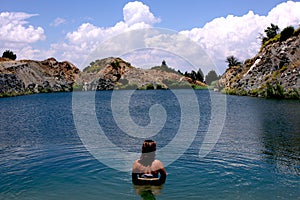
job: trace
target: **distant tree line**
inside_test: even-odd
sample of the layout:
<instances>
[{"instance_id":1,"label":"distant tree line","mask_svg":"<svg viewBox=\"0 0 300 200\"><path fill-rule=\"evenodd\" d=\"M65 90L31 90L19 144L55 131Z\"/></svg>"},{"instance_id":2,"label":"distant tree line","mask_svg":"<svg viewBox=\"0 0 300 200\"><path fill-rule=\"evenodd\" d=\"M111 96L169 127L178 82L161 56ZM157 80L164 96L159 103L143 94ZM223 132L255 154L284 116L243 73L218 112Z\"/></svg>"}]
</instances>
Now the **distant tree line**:
<instances>
[{"instance_id":1,"label":"distant tree line","mask_svg":"<svg viewBox=\"0 0 300 200\"><path fill-rule=\"evenodd\" d=\"M174 69L167 66L169 65L167 65L165 60L163 60L161 65L159 66L155 66L150 69L154 69L163 71L176 73L178 72Z\"/></svg>"},{"instance_id":2,"label":"distant tree line","mask_svg":"<svg viewBox=\"0 0 300 200\"><path fill-rule=\"evenodd\" d=\"M157 66L150 68L152 69L156 69L164 71L169 72L177 73L181 75L189 78L193 80L191 81L198 81L206 83L208 85L209 85L214 81L218 80L220 78L214 70L211 70L205 77L200 67L197 71L193 70L189 72L190 71L185 71L184 73L179 70L177 72L176 70L171 68L167 65L165 60L163 60L161 66Z\"/></svg>"}]
</instances>

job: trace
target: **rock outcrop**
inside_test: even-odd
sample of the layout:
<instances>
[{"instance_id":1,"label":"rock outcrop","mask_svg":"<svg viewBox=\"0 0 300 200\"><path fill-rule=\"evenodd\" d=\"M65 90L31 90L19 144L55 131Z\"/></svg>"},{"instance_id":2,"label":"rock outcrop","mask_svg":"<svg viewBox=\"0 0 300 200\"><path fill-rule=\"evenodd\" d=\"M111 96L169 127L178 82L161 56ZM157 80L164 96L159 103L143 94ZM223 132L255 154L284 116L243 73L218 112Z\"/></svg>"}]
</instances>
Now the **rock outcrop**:
<instances>
[{"instance_id":1,"label":"rock outcrop","mask_svg":"<svg viewBox=\"0 0 300 200\"><path fill-rule=\"evenodd\" d=\"M129 63L119 58L108 57L97 61L90 66L81 71L68 61L59 62L53 58L50 58L43 61L23 60L17 61L1 58L0 61L0 97L39 93L44 92L64 92L76 90L82 91L97 90L130 89L158 89L181 88L191 88L191 86L198 86L207 87L204 83L185 77L175 71L173 72L169 72L158 69L139 69L134 67Z\"/></svg>"},{"instance_id":2,"label":"rock outcrop","mask_svg":"<svg viewBox=\"0 0 300 200\"><path fill-rule=\"evenodd\" d=\"M79 69L69 62L65 61L63 62L59 62L53 58L50 58L43 61L23 60L16 61L2 58L0 61L0 96L11 96L44 92L51 92L70 91L72 90L76 75L79 73Z\"/></svg>"},{"instance_id":3,"label":"rock outcrop","mask_svg":"<svg viewBox=\"0 0 300 200\"><path fill-rule=\"evenodd\" d=\"M101 90L124 89L161 89L191 87L191 84L196 85L202 86L206 86L204 83L197 81L196 82L179 74L175 72L168 72L157 69L141 69L131 66L131 64L125 61L120 58L109 57L104 59L98 60L92 63L92 65L84 69L82 73L81 72L76 81L76 88L80 90Z\"/></svg>"},{"instance_id":4,"label":"rock outcrop","mask_svg":"<svg viewBox=\"0 0 300 200\"><path fill-rule=\"evenodd\" d=\"M228 68L216 86L218 90L223 91L229 94L246 95L262 97L283 98L300 98L300 35L298 35L281 42L279 41L262 48L258 54L254 58L246 60L243 65Z\"/></svg>"}]
</instances>

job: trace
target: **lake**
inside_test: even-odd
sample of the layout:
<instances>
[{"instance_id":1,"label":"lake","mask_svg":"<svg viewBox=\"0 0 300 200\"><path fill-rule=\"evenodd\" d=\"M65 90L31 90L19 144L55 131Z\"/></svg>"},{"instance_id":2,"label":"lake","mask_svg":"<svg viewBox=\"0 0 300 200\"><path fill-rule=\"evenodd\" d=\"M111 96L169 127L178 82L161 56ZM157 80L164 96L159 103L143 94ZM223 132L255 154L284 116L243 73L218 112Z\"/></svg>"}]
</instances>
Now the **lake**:
<instances>
[{"instance_id":1,"label":"lake","mask_svg":"<svg viewBox=\"0 0 300 200\"><path fill-rule=\"evenodd\" d=\"M0 99L0 199L74 199L220 199L300 199L300 100L276 100L247 97L229 96L204 90L189 91L185 90L177 90L143 91L113 91L41 94ZM158 144L157 157L164 163L168 174L166 183L161 187L134 187L131 182L130 166L132 159L137 159L141 149L141 144L145 138L153 138ZM218 105L211 103L218 100L226 109L219 110ZM214 121L221 111L219 123ZM204 148L205 154L200 155L199 151L203 153Z\"/></svg>"}]
</instances>

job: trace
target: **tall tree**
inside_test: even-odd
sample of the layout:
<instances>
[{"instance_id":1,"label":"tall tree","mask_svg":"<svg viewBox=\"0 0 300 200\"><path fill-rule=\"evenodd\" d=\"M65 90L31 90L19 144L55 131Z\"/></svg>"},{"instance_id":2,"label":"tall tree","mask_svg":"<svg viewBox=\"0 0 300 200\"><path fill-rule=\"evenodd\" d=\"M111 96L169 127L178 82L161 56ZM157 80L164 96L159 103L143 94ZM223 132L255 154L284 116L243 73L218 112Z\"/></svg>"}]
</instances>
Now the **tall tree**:
<instances>
[{"instance_id":1,"label":"tall tree","mask_svg":"<svg viewBox=\"0 0 300 200\"><path fill-rule=\"evenodd\" d=\"M273 38L278 34L279 28L278 26L273 24L273 23L270 24L272 25L263 31L266 33L267 37L267 39L269 39Z\"/></svg>"},{"instance_id":2,"label":"tall tree","mask_svg":"<svg viewBox=\"0 0 300 200\"><path fill-rule=\"evenodd\" d=\"M193 69L190 74L190 78L195 81L196 79L197 81L197 78L196 74L197 74Z\"/></svg>"},{"instance_id":3,"label":"tall tree","mask_svg":"<svg viewBox=\"0 0 300 200\"><path fill-rule=\"evenodd\" d=\"M241 63L237 58L232 55L233 56L228 56L226 59L227 64L228 62L228 67L238 66L242 64Z\"/></svg>"},{"instance_id":4,"label":"tall tree","mask_svg":"<svg viewBox=\"0 0 300 200\"><path fill-rule=\"evenodd\" d=\"M212 71L209 71L205 78L205 82L208 86L209 85L214 81L219 79L218 75L217 74L214 70L210 70Z\"/></svg>"},{"instance_id":5,"label":"tall tree","mask_svg":"<svg viewBox=\"0 0 300 200\"><path fill-rule=\"evenodd\" d=\"M203 82L204 80L204 75L201 69L202 68L199 68L196 74L196 79L199 81Z\"/></svg>"}]
</instances>

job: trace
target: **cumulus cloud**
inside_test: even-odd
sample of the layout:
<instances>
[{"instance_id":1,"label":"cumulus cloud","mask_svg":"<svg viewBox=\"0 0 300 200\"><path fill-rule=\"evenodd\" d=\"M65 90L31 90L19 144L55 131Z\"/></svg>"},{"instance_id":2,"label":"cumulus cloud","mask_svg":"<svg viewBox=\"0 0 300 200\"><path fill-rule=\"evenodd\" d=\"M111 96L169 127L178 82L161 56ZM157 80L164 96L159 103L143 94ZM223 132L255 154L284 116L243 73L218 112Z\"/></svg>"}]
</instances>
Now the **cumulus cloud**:
<instances>
[{"instance_id":1,"label":"cumulus cloud","mask_svg":"<svg viewBox=\"0 0 300 200\"><path fill-rule=\"evenodd\" d=\"M7 42L29 43L32 43L45 39L44 31L43 28L39 27L33 27L32 25L26 26L27 22L26 19L27 19L37 15L35 14L31 14L20 12L4 12L0 13L0 43Z\"/></svg>"},{"instance_id":2,"label":"cumulus cloud","mask_svg":"<svg viewBox=\"0 0 300 200\"><path fill-rule=\"evenodd\" d=\"M184 59L188 61L196 61L196 66L200 66L204 62L206 58L199 56L199 47L203 48L200 54L208 54L212 61L207 63L215 63L219 69L217 71L221 72L225 70L226 66L225 60L227 56L233 55L242 60L252 57L257 53L261 45L261 41L258 37L260 33L264 33L264 29L272 23L276 24L282 29L290 25L298 27L300 20L300 2L289 1L280 4L273 8L266 16L262 16L250 11L242 16L237 16L229 15L225 17L217 18L209 22L202 27L197 27L190 30L181 31L178 35L174 34L164 35L162 32L156 35L141 37L138 41L129 34L119 40L125 40L126 44L110 46L108 52L118 52L118 48L125 49L125 45L141 47L139 46L143 46L152 50L147 56L143 55L147 51L132 52L127 55L129 62L133 63L140 60L139 64L146 59L151 62L151 55L153 64L161 64L161 58L166 60L172 67L183 67L175 65L179 63L174 58L174 54L179 54ZM157 17L151 12L149 7L141 2L136 1L127 3L123 8L123 19L111 27L100 27L90 23L83 23L75 30L66 34L64 42L51 44L50 49L44 50L33 48L33 43L45 39L44 31L42 27L35 27L28 24L27 20L37 15L19 12L14 13L8 12L0 13L0 50L13 49L18 49L18 58L35 58L37 54L43 59L47 56L53 56L60 60L68 60L81 68L85 67L89 56L93 52L106 41L125 32L142 29L151 28L155 24L160 22L160 18ZM61 18L57 18L50 25L57 26L66 22ZM187 38L191 40L198 45L190 45L187 48ZM161 49L160 53L155 52L153 48ZM166 52L169 52L173 56L168 56ZM180 53L183 48L184 52ZM140 42L144 44L136 44ZM175 45L171 45L173 41Z\"/></svg>"},{"instance_id":3,"label":"cumulus cloud","mask_svg":"<svg viewBox=\"0 0 300 200\"><path fill-rule=\"evenodd\" d=\"M136 1L134 2L130 2L125 5L123 9L124 21L124 22L130 26L136 24L140 23L153 24L160 22L160 19L154 16L150 11L149 7L141 2Z\"/></svg>"},{"instance_id":4,"label":"cumulus cloud","mask_svg":"<svg viewBox=\"0 0 300 200\"><path fill-rule=\"evenodd\" d=\"M92 51L93 51L104 41L110 38L127 31L152 27L156 23L160 22L160 19L154 16L151 12L148 6L140 2L136 1L134 2L130 2L125 5L123 9L124 21L117 22L113 27L99 27L94 25L90 23L84 23L78 27L78 29L72 32L66 34L66 42L58 44L53 44L52 49L56 51L61 51L60 55L65 59L72 60L78 67L83 68L82 64Z\"/></svg>"},{"instance_id":5,"label":"cumulus cloud","mask_svg":"<svg viewBox=\"0 0 300 200\"><path fill-rule=\"evenodd\" d=\"M242 16L237 16L229 15L226 17L217 18L207 23L204 27L194 29L179 32L197 43L209 56L215 64L220 72L224 71L226 67L225 60L227 56L233 55L242 60L253 57L258 51L261 45L261 40L258 36L272 23L276 24L282 29L290 25L298 27L300 20L300 2L289 1L280 4L275 7L265 16L258 15L251 11ZM151 27L156 23L160 22L159 18L154 16L151 12L148 6L140 2L136 1L127 3L123 9L124 20L117 23L112 27L102 28L89 23L82 24L76 31L67 34L66 38L67 42L63 44L57 44L52 46L63 51L62 55L67 59L74 60L76 64L81 65L83 59L87 58L88 54L95 49L104 41L121 33L132 30ZM148 43L151 47L150 43L164 45L162 49L171 52L175 52L179 49L185 48L176 46L177 50L161 35L151 38L146 38L143 42ZM192 51L192 49L185 49L185 56ZM193 60L198 60L195 58L190 58L197 55L192 53L189 58ZM133 58L139 59L134 56L130 56ZM132 39L127 41L133 42ZM82 52L88 52L85 54ZM210 67L214 68L215 66Z\"/></svg>"},{"instance_id":6,"label":"cumulus cloud","mask_svg":"<svg viewBox=\"0 0 300 200\"><path fill-rule=\"evenodd\" d=\"M42 27L34 27L31 25L27 25L28 23L26 20L34 16L38 16L35 14L30 14L22 12L2 12L0 15L0 51L3 52L8 49L12 50L17 54L18 58L32 58L38 50L32 48L31 45L36 42L45 39L44 31Z\"/></svg>"},{"instance_id":7,"label":"cumulus cloud","mask_svg":"<svg viewBox=\"0 0 300 200\"><path fill-rule=\"evenodd\" d=\"M225 18L223 17L217 18L207 23L203 28L196 28L189 30L180 32L195 41L213 58L218 67L225 69L225 60L227 56L233 55L242 60L253 57L257 53L261 45L261 39L258 38L259 34L264 33L264 30L272 23L277 24L281 30L282 29L290 25L298 27L300 20L300 2L296 2L288 1L289 2L282 3L278 5L269 12L267 16L261 16L256 14L252 11L250 11L246 14L242 16L236 16L230 15Z\"/></svg>"}]
</instances>

